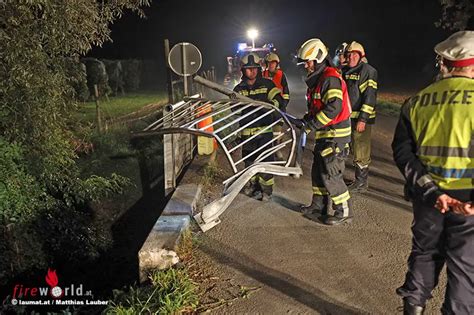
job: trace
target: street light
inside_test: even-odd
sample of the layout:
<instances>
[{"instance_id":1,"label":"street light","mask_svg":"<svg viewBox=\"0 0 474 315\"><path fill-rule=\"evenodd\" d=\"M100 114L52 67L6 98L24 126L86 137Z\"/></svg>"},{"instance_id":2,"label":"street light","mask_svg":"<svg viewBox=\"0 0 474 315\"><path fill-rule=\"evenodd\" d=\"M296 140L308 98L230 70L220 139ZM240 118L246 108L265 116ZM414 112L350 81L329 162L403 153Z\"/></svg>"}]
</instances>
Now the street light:
<instances>
[{"instance_id":1,"label":"street light","mask_svg":"<svg viewBox=\"0 0 474 315\"><path fill-rule=\"evenodd\" d=\"M247 35L252 41L252 48L255 48L255 39L256 39L258 35L258 31L255 29L251 29L247 31Z\"/></svg>"}]
</instances>

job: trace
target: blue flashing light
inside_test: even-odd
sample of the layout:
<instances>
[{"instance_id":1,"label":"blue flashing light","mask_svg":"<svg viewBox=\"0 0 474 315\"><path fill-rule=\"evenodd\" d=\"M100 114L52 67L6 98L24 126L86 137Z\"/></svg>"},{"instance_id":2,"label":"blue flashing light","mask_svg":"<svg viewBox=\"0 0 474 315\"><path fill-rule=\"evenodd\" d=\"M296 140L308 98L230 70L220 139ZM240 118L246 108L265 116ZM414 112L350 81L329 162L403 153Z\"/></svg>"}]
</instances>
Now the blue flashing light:
<instances>
[{"instance_id":1,"label":"blue flashing light","mask_svg":"<svg viewBox=\"0 0 474 315\"><path fill-rule=\"evenodd\" d=\"M247 44L248 43L238 43L238 48L239 52L241 50L243 50L248 47Z\"/></svg>"}]
</instances>

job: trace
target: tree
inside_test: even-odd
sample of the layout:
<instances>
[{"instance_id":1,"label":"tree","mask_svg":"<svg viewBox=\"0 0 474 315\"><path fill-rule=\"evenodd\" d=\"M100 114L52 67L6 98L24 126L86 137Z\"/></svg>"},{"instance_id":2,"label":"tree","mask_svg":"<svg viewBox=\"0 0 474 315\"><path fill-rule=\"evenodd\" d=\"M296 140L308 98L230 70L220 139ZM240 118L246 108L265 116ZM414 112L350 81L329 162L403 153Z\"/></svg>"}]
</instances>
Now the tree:
<instances>
[{"instance_id":1,"label":"tree","mask_svg":"<svg viewBox=\"0 0 474 315\"><path fill-rule=\"evenodd\" d=\"M0 277L17 273L26 270L33 265L40 266L50 259L48 253L34 254L29 250L33 247L37 251L48 248L60 251L60 246L52 243L51 239L41 239L45 229L56 230L59 224L71 224L69 233L82 241L95 241L87 226L87 201L98 199L110 193L118 192L126 181L118 176L104 178L96 176L80 179L76 158L71 142L72 128L76 123L72 115L76 108L73 85L78 82L70 70L70 60L76 60L89 51L94 44L100 46L106 41L111 40L109 26L128 9L144 16L141 7L150 5L150 0L122 0L114 1L78 0L65 2L61 0L24 0L0 2L0 137L0 238L1 248ZM29 255L42 258L38 261L24 262L17 258ZM32 234L38 236L31 245ZM45 222L45 226L38 225L37 222Z\"/></svg>"},{"instance_id":2,"label":"tree","mask_svg":"<svg viewBox=\"0 0 474 315\"><path fill-rule=\"evenodd\" d=\"M474 2L471 0L439 0L442 7L442 13L441 17L439 21L434 24L438 27L454 31L459 30L464 30L470 26L472 26L472 18L474 15Z\"/></svg>"}]
</instances>

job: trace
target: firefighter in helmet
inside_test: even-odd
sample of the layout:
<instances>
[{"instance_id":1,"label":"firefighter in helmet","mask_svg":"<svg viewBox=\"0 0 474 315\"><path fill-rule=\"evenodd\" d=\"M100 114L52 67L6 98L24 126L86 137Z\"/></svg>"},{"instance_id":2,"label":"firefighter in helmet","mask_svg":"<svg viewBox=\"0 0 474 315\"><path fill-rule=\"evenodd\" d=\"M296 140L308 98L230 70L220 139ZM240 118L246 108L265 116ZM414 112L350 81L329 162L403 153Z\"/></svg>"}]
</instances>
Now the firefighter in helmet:
<instances>
[{"instance_id":1,"label":"firefighter in helmet","mask_svg":"<svg viewBox=\"0 0 474 315\"><path fill-rule=\"evenodd\" d=\"M355 180L349 186L350 192L358 192L362 193L367 191L368 187L369 166L371 161L371 132L372 126L375 122L376 113L375 109L378 85L377 80L377 70L366 62L364 48L360 43L353 41L346 47L346 54L347 66L342 69L344 79L347 83L348 91L352 108L351 119L352 130L351 149L353 156L353 161L355 168Z\"/></svg>"},{"instance_id":2,"label":"firefighter in helmet","mask_svg":"<svg viewBox=\"0 0 474 315\"><path fill-rule=\"evenodd\" d=\"M347 61L345 57L346 49L348 45L346 42L343 42L342 44L337 47L335 51L335 55L333 59L333 63L337 68L341 69L347 65Z\"/></svg>"},{"instance_id":3,"label":"firefighter in helmet","mask_svg":"<svg viewBox=\"0 0 474 315\"><path fill-rule=\"evenodd\" d=\"M266 68L261 75L265 78L271 79L275 84L281 91L282 98L283 98L285 103L284 106L286 108L289 102L290 98L290 94L287 80L286 76L282 70L281 70L279 57L276 53L272 52L265 56L265 60Z\"/></svg>"},{"instance_id":4,"label":"firefighter in helmet","mask_svg":"<svg viewBox=\"0 0 474 315\"><path fill-rule=\"evenodd\" d=\"M286 104L283 99L280 91L271 80L262 77L259 55L250 52L241 59L241 67L242 75L241 82L234 87L234 91L257 101L266 102L272 104L284 112ZM242 146L242 156L249 156L245 161L245 167L251 166L257 156L250 154L272 141L273 137L272 128L268 126L274 122L273 115L267 115L243 129L241 133L241 141L244 142L248 139L253 138ZM269 174L260 173L250 179L249 183L244 189L245 194L259 200L268 201L272 199L273 186L274 182L273 175ZM244 126L270 110L262 108L258 111L247 116L240 121L240 125ZM242 117L251 112L255 109L251 107L242 110ZM274 161L273 154L264 159L263 161Z\"/></svg>"},{"instance_id":5,"label":"firefighter in helmet","mask_svg":"<svg viewBox=\"0 0 474 315\"><path fill-rule=\"evenodd\" d=\"M403 285L396 292L404 298L404 314L422 314L427 300L431 298L431 293L437 284L439 275L445 263L447 268L447 286L441 314L457 314L461 315L474 314L474 208L472 204L474 197L474 79L474 31L461 31L454 34L435 46L434 51L441 57L445 67L441 69L445 78L433 83L405 102L402 108L392 145L395 162L406 180L405 192L408 199L412 200L414 217L412 225L413 240L412 249L408 262L408 271Z\"/></svg>"},{"instance_id":6,"label":"firefighter in helmet","mask_svg":"<svg viewBox=\"0 0 474 315\"><path fill-rule=\"evenodd\" d=\"M284 104L283 108L286 108L289 102L290 98L290 94L288 84L286 77L284 73L280 67L280 61L279 56L273 52L266 55L265 58L266 69L263 71L262 76L273 81L276 86L280 89ZM279 137L282 133L282 124L273 127L273 133L274 137ZM277 151L276 154L279 160L284 159L280 151ZM274 141L278 144L281 143L281 137Z\"/></svg>"},{"instance_id":7,"label":"firefighter in helmet","mask_svg":"<svg viewBox=\"0 0 474 315\"><path fill-rule=\"evenodd\" d=\"M347 145L350 141L351 130L350 121L350 103L345 83L337 69L331 66L327 48L320 39L314 38L305 42L298 51L298 62L304 65L307 72L306 84L308 88L307 93L308 111L304 119L309 130L315 132L314 158L312 168L312 200L310 206L303 206L301 210L306 214L312 213L321 214L321 218L324 223L330 225L335 225L352 221L352 207L348 189L343 180L343 174L345 166L344 161ZM334 209L334 215L328 215L328 209L331 201Z\"/></svg>"}]
</instances>

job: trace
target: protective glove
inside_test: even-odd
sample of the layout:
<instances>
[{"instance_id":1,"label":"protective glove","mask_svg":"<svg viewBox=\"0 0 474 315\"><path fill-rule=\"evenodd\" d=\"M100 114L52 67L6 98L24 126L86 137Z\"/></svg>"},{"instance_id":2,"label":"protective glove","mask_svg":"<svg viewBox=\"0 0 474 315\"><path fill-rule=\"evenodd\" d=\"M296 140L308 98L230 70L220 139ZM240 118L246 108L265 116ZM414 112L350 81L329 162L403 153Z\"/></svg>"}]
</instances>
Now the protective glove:
<instances>
[{"instance_id":1,"label":"protective glove","mask_svg":"<svg viewBox=\"0 0 474 315\"><path fill-rule=\"evenodd\" d=\"M312 115L308 114L310 113L305 113L302 119L305 123L305 124L309 124L313 119Z\"/></svg>"},{"instance_id":2,"label":"protective glove","mask_svg":"<svg viewBox=\"0 0 474 315\"><path fill-rule=\"evenodd\" d=\"M308 134L316 129L316 126L315 126L313 117L308 113L306 113L303 118L302 121L303 121L305 125L304 130L306 134Z\"/></svg>"},{"instance_id":3,"label":"protective glove","mask_svg":"<svg viewBox=\"0 0 474 315\"><path fill-rule=\"evenodd\" d=\"M324 157L324 161L328 175L332 177L336 176L340 174L341 174L341 170L339 166L339 164L337 160L336 154L331 154L331 155L325 158Z\"/></svg>"}]
</instances>

